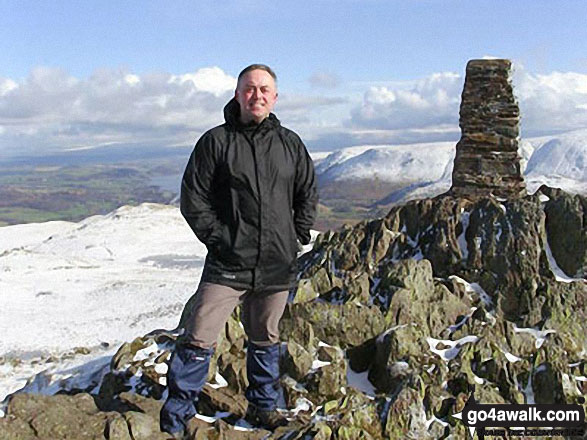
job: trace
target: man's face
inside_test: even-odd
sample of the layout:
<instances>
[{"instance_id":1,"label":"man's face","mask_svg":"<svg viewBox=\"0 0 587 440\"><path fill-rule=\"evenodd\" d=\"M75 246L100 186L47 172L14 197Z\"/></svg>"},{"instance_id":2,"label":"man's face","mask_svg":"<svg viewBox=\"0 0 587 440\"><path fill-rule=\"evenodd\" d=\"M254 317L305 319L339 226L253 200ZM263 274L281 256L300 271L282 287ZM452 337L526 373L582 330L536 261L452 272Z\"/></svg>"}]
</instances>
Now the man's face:
<instances>
[{"instance_id":1,"label":"man's face","mask_svg":"<svg viewBox=\"0 0 587 440\"><path fill-rule=\"evenodd\" d=\"M263 70L252 70L243 75L237 86L235 93L235 98L240 106L240 118L243 123L248 123L253 121L259 123L265 119L272 110L277 100L277 93L275 81L269 73Z\"/></svg>"}]
</instances>

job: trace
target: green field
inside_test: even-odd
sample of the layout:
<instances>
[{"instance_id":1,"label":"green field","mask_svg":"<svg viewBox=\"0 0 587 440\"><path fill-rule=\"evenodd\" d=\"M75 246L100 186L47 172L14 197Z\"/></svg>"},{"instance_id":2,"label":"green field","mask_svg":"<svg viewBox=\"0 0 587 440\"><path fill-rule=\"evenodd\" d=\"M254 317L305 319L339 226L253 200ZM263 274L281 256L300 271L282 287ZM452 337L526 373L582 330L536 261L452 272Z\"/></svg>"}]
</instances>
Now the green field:
<instances>
[{"instance_id":1,"label":"green field","mask_svg":"<svg viewBox=\"0 0 587 440\"><path fill-rule=\"evenodd\" d=\"M177 194L154 185L152 179L164 177L178 184L184 164L182 159L160 159L152 161L140 161L108 165L98 164L79 166L25 166L0 168L0 226L16 224L57 220L78 221L96 214L105 214L125 205L137 205L144 202L169 203ZM318 209L318 216L314 228L322 231L339 228L346 223L351 224L385 214L374 208L372 204L395 188L375 182L336 182L319 186L320 203Z\"/></svg>"},{"instance_id":2,"label":"green field","mask_svg":"<svg viewBox=\"0 0 587 440\"><path fill-rule=\"evenodd\" d=\"M137 164L123 164L121 165L99 165L52 167L24 167L0 169L0 225L5 225L55 220L78 221L91 215L107 213L123 205L134 205L146 202L167 203L175 196L172 192L163 190L150 184L150 179L169 169L160 165L156 171Z\"/></svg>"}]
</instances>

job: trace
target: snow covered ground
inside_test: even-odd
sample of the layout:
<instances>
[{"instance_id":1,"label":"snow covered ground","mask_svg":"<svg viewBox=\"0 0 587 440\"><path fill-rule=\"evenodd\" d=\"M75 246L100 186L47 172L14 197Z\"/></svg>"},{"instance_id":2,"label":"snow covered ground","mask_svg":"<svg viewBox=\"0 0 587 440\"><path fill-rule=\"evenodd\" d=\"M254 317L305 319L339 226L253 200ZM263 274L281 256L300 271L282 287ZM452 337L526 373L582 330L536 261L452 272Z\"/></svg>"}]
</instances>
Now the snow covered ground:
<instances>
[{"instance_id":1,"label":"snow covered ground","mask_svg":"<svg viewBox=\"0 0 587 440\"><path fill-rule=\"evenodd\" d=\"M137 207L123 207L105 216L95 216L78 223L54 222L0 227L0 300L2 307L0 318L0 358L0 402L8 394L22 387L30 376L48 368L69 368L98 357L111 355L124 342L158 328L176 328L184 304L197 287L204 261L205 247L196 239L177 208L163 205L144 204Z\"/></svg>"}]
</instances>

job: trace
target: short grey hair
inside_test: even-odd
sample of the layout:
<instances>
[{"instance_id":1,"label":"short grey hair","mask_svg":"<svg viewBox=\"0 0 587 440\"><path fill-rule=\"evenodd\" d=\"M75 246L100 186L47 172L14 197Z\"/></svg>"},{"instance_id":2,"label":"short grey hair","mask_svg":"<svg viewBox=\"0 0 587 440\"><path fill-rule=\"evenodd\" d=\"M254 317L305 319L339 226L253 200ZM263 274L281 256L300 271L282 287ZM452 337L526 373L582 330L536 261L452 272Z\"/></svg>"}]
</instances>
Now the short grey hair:
<instances>
[{"instance_id":1,"label":"short grey hair","mask_svg":"<svg viewBox=\"0 0 587 440\"><path fill-rule=\"evenodd\" d=\"M237 82L237 86L243 76L247 73L254 70L261 70L265 71L270 74L273 79L277 84L277 77L274 71L268 66L264 64L251 64L241 71L238 76Z\"/></svg>"}]
</instances>

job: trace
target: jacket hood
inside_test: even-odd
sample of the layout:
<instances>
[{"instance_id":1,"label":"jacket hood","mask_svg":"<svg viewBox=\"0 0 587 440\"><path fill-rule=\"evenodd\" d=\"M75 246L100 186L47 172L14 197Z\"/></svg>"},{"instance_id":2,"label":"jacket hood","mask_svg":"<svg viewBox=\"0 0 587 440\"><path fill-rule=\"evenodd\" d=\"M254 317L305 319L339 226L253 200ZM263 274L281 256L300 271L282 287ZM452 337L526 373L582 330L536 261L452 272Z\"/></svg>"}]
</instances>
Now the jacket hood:
<instances>
[{"instance_id":1,"label":"jacket hood","mask_svg":"<svg viewBox=\"0 0 587 440\"><path fill-rule=\"evenodd\" d=\"M236 99L232 98L225 106L223 111L226 123L238 129L242 129L252 127L257 127L257 125L268 124L272 127L276 127L280 125L280 122L276 116L271 112L268 117L259 124L255 124L253 123L245 125L240 120L240 106Z\"/></svg>"}]
</instances>

